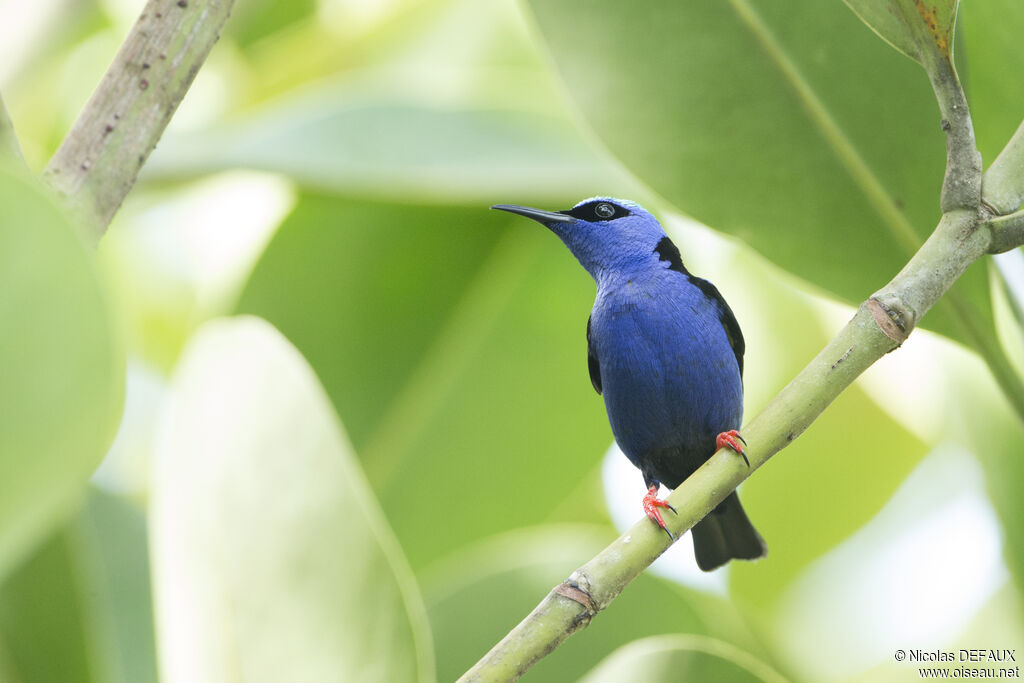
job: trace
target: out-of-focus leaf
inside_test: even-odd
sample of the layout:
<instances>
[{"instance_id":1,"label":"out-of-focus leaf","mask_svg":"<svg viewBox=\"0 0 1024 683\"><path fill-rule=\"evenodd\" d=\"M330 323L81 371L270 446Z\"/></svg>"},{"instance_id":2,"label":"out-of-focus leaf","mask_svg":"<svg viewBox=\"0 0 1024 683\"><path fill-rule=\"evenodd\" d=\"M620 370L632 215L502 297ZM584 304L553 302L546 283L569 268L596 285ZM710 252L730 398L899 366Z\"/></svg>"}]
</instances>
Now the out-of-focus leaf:
<instances>
[{"instance_id":1,"label":"out-of-focus leaf","mask_svg":"<svg viewBox=\"0 0 1024 683\"><path fill-rule=\"evenodd\" d=\"M21 683L77 682L116 683L142 683L157 681L144 518L141 512L127 503L93 490L81 511L13 572L0 588L0 670L2 680Z\"/></svg>"},{"instance_id":2,"label":"out-of-focus leaf","mask_svg":"<svg viewBox=\"0 0 1024 683\"><path fill-rule=\"evenodd\" d=\"M245 0L232 9L231 21L227 25L228 34L244 46L248 45L274 32L279 31L307 18L316 10L317 4L316 0L292 0L288 2L276 2L272 0Z\"/></svg>"},{"instance_id":3,"label":"out-of-focus leaf","mask_svg":"<svg viewBox=\"0 0 1024 683\"><path fill-rule=\"evenodd\" d=\"M935 4L928 5L920 0L843 0L858 17L884 40L903 54L921 63L920 50L925 47L918 41L926 36L943 52L947 54L951 45L958 0L935 0ZM910 26L910 22L921 22L926 31L919 31Z\"/></svg>"},{"instance_id":4,"label":"out-of-focus leaf","mask_svg":"<svg viewBox=\"0 0 1024 683\"><path fill-rule=\"evenodd\" d=\"M515 625L557 584L611 541L610 529L585 525L560 525L520 530L490 538L460 550L424 570L424 592L435 638L439 680L453 680L468 669ZM639 577L583 631L567 641L531 669L529 679L539 681L576 681L608 652L636 638L684 630L697 633L728 631L733 639L757 647L731 605L721 599L686 591L645 574Z\"/></svg>"},{"instance_id":5,"label":"out-of-focus leaf","mask_svg":"<svg viewBox=\"0 0 1024 683\"><path fill-rule=\"evenodd\" d=\"M1024 73L1024 52L1020 48L1020 36L1024 26L1024 4L1015 0L987 0L983 2L967 2L960 6L958 35L963 35L966 48L967 93L979 149L986 164L991 164L1020 124L1024 113L1024 88L1013 87L1015 82L1012 74Z\"/></svg>"},{"instance_id":6,"label":"out-of-focus leaf","mask_svg":"<svg viewBox=\"0 0 1024 683\"><path fill-rule=\"evenodd\" d=\"M744 503L769 545L768 559L757 563L735 563L732 569L731 588L749 602L768 609L804 568L857 530L880 510L905 477L926 452L924 445L886 414L857 387L851 387L838 398L799 439L743 488ZM781 500L799 501L791 505L780 505Z\"/></svg>"},{"instance_id":7,"label":"out-of-focus leaf","mask_svg":"<svg viewBox=\"0 0 1024 683\"><path fill-rule=\"evenodd\" d=\"M1024 478L1024 461L1021 457L1024 440L1024 426L1001 395L994 380L976 355L967 352L960 346L929 335L915 335L897 352L884 357L863 375L860 383L881 406L933 444L949 441L963 445L977 456L984 469L989 496L1003 526L1003 544L1007 564L1019 587L1024 585L1024 506L1018 489Z\"/></svg>"},{"instance_id":8,"label":"out-of-focus leaf","mask_svg":"<svg viewBox=\"0 0 1024 683\"><path fill-rule=\"evenodd\" d=\"M46 536L82 493L90 473L98 465L114 436L122 408L124 367L101 290L87 252L65 217L29 177L0 167L0 305L0 443L0 577L29 547Z\"/></svg>"},{"instance_id":9,"label":"out-of-focus leaf","mask_svg":"<svg viewBox=\"0 0 1024 683\"><path fill-rule=\"evenodd\" d=\"M442 201L492 203L503 197L529 196L565 201L565 197L592 196L597 187L630 182L601 157L563 117L538 113L495 109L491 107L439 107L330 83L264 108L246 118L200 132L167 137L147 165L146 177L153 180L186 176L240 167L284 173L305 188L427 203Z\"/></svg>"},{"instance_id":10,"label":"out-of-focus leaf","mask_svg":"<svg viewBox=\"0 0 1024 683\"><path fill-rule=\"evenodd\" d=\"M584 330L595 287L556 238L541 227L486 210L381 204L341 199L303 199L270 244L242 296L239 311L261 315L280 327L317 369L346 424L351 422L358 453L412 565L417 568L468 542L500 531L542 523L558 508L560 519L601 518L599 506L561 509L560 504L596 467L611 438L602 403L586 378Z\"/></svg>"},{"instance_id":11,"label":"out-of-focus leaf","mask_svg":"<svg viewBox=\"0 0 1024 683\"><path fill-rule=\"evenodd\" d=\"M727 643L705 636L683 635L666 635L637 640L614 651L583 679L583 683L616 683L633 679L639 672L643 672L643 680L655 683L674 681L759 681L777 683L785 681L780 675L754 656Z\"/></svg>"},{"instance_id":12,"label":"out-of-focus leaf","mask_svg":"<svg viewBox=\"0 0 1024 683\"><path fill-rule=\"evenodd\" d=\"M757 682L783 683L785 679L767 665L749 654L727 643L703 636L688 635L655 636L632 642L618 649L581 680L585 683L616 683L634 679L640 671L644 680L656 683L686 680L701 681Z\"/></svg>"},{"instance_id":13,"label":"out-of-focus leaf","mask_svg":"<svg viewBox=\"0 0 1024 683\"><path fill-rule=\"evenodd\" d=\"M73 541L63 532L48 539L33 556L8 577L0 596L0 649L6 662L2 670L11 680L26 683L50 681L88 682L102 679L105 672L96 670L96 663L90 660L90 654L101 649L98 636L79 606L81 597L76 589L79 578L75 569Z\"/></svg>"},{"instance_id":14,"label":"out-of-focus leaf","mask_svg":"<svg viewBox=\"0 0 1024 683\"><path fill-rule=\"evenodd\" d=\"M645 182L688 214L713 227L737 235L779 265L849 301L860 301L894 276L939 218L938 196L944 168L944 144L928 80L915 65L887 49L839 2L736 0L729 2L658 2L639 13L631 4L614 1L547 0L531 3L539 27L571 94L608 148ZM981 267L969 270L955 288L989 322L988 282ZM927 315L923 324L963 339L958 325L941 305Z\"/></svg>"},{"instance_id":15,"label":"out-of-focus leaf","mask_svg":"<svg viewBox=\"0 0 1024 683\"><path fill-rule=\"evenodd\" d=\"M431 340L442 332L446 320L472 285L500 240L505 221L482 208L462 209L395 205L304 195L274 236L245 288L238 310L263 316L284 332L314 367L343 419L347 431L361 456L381 417L421 361Z\"/></svg>"},{"instance_id":16,"label":"out-of-focus leaf","mask_svg":"<svg viewBox=\"0 0 1024 683\"><path fill-rule=\"evenodd\" d=\"M158 437L150 511L161 679L168 681L221 681L233 678L255 681L394 680L433 680L432 652L425 612L411 574L348 446L326 396L306 362L280 334L265 322L252 317L208 322L192 338L175 373L171 397Z\"/></svg>"},{"instance_id":17,"label":"out-of-focus leaf","mask_svg":"<svg viewBox=\"0 0 1024 683\"><path fill-rule=\"evenodd\" d=\"M961 367L954 373L950 384L957 392L950 418L950 431L978 455L984 469L991 499L1003 525L1006 560L1019 589L1024 588L1024 500L1019 493L1024 476L1024 426L1001 399L992 380L978 368Z\"/></svg>"},{"instance_id":18,"label":"out-of-focus leaf","mask_svg":"<svg viewBox=\"0 0 1024 683\"><path fill-rule=\"evenodd\" d=\"M143 510L121 499L93 488L79 521L82 538L95 549L90 556L95 568L96 586L90 593L88 600L104 600L101 613L108 623L112 636L101 644L111 660L109 681L122 681L126 683L153 683L157 681L156 656L146 518Z\"/></svg>"}]
</instances>

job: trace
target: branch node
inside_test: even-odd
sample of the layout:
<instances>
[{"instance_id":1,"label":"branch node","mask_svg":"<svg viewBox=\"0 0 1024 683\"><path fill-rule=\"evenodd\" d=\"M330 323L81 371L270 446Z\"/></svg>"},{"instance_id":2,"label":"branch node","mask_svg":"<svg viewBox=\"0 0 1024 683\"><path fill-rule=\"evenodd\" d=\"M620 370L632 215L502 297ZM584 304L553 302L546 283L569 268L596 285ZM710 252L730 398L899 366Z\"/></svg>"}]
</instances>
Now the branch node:
<instances>
[{"instance_id":1,"label":"branch node","mask_svg":"<svg viewBox=\"0 0 1024 683\"><path fill-rule=\"evenodd\" d=\"M555 586L551 593L570 599L583 607L583 611L573 619L573 628L583 627L587 626L592 618L596 615L599 609L589 592L580 587L581 586L570 578Z\"/></svg>"},{"instance_id":2,"label":"branch node","mask_svg":"<svg viewBox=\"0 0 1024 683\"><path fill-rule=\"evenodd\" d=\"M908 324L905 316L895 307L889 305L877 298L873 297L866 300L865 305L879 329L890 339L895 343L894 349L899 347L908 337L913 327L912 323Z\"/></svg>"},{"instance_id":3,"label":"branch node","mask_svg":"<svg viewBox=\"0 0 1024 683\"><path fill-rule=\"evenodd\" d=\"M583 589L574 581L567 579L556 586L553 590L554 593L570 599L578 603L584 607L587 612L592 613L596 613L597 609L592 597L589 593Z\"/></svg>"}]
</instances>

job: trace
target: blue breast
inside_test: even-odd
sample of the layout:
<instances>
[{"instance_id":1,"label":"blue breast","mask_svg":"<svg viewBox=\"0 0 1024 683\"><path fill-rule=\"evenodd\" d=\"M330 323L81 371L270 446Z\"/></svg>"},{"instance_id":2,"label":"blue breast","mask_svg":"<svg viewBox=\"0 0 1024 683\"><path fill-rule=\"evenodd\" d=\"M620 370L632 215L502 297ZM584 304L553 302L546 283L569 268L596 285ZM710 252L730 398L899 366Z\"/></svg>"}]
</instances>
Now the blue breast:
<instances>
[{"instance_id":1,"label":"blue breast","mask_svg":"<svg viewBox=\"0 0 1024 683\"><path fill-rule=\"evenodd\" d=\"M716 434L740 427L742 416L742 383L738 363L720 318L719 306L680 272L657 268L628 277L621 276L600 282L591 320L591 332L599 363L605 403L613 433L621 449L644 474L674 486L678 483L671 480L687 475L713 453Z\"/></svg>"}]
</instances>

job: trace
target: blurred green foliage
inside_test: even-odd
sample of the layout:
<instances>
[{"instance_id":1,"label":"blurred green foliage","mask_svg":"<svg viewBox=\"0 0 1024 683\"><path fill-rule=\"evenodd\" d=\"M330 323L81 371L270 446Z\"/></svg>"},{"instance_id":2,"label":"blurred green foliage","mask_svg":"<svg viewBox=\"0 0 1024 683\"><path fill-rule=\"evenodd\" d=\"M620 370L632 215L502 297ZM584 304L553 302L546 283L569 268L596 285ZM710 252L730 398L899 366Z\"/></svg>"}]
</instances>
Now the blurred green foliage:
<instances>
[{"instance_id":1,"label":"blurred green foliage","mask_svg":"<svg viewBox=\"0 0 1024 683\"><path fill-rule=\"evenodd\" d=\"M306 362L281 335L263 320L245 317L207 323L194 336L184 352L158 438L149 511L161 679L168 680L217 681L238 677L248 681L433 680L434 667L425 611L412 576L350 451L329 403Z\"/></svg>"},{"instance_id":2,"label":"blurred green foliage","mask_svg":"<svg viewBox=\"0 0 1024 683\"><path fill-rule=\"evenodd\" d=\"M0 362L0 492L0 574L10 569L38 539L80 502L84 485L110 445L122 410L124 365L101 289L86 250L71 225L45 192L23 171L0 166L0 326L5 331Z\"/></svg>"},{"instance_id":3,"label":"blurred green foliage","mask_svg":"<svg viewBox=\"0 0 1024 683\"><path fill-rule=\"evenodd\" d=\"M504 201L561 209L597 193L640 200L664 218L690 269L716 283L737 313L747 339L746 412L750 417L818 351L850 308L888 280L936 222L943 157L937 110L923 71L882 43L841 1L657 3L645 9L614 2L429 0L273 2L240 0L225 33L91 263L56 209L23 173L0 173L0 317L6 334L0 363L0 681L143 681L162 680L221 680L230 670L245 678L375 680L452 680L471 665L551 589L616 535L616 496L640 498L640 474L610 484L601 463L612 440L601 402L586 380L584 328L594 286L554 236L485 208ZM851 618L845 642L810 642L797 655L782 645L809 576L894 500L908 474L937 447L969 449L983 468L999 526L967 529L994 538L990 556L959 559L953 546L924 568L952 614L979 614L1003 627L997 634L965 623L907 624L892 648L1010 647L1021 628L1018 586L1024 571L1023 428L970 350L921 330L879 370L842 395L808 431L744 487L746 506L771 547L768 559L717 573L718 590L647 571L588 627L534 667L526 680L617 680L641 670L645 680L853 680L905 680L908 670L881 654L840 672L819 664L829 651L871 641L873 629ZM53 1L55 10L0 85L31 169L46 163L134 19L134 6ZM957 55L986 161L993 158L1019 121L1024 90L1006 85L1024 66L1015 43L1024 15L1012 0L961 7ZM128 461L86 483L111 439L120 403L125 351L130 372L162 377L157 399L128 391L125 423L111 453ZM979 331L993 334L988 274L978 264L957 288ZM958 602L956 562L974 562L981 599ZM956 340L970 340L949 310L935 310L923 324ZM877 587L881 604L913 589L906 568L892 567L892 583ZM886 533L910 543L918 520L907 519ZM834 577L836 587L878 558L867 556ZM800 625L806 633L836 617L822 610ZM150 472L142 487L120 471ZM681 213L700 219L720 234L682 220Z\"/></svg>"}]
</instances>

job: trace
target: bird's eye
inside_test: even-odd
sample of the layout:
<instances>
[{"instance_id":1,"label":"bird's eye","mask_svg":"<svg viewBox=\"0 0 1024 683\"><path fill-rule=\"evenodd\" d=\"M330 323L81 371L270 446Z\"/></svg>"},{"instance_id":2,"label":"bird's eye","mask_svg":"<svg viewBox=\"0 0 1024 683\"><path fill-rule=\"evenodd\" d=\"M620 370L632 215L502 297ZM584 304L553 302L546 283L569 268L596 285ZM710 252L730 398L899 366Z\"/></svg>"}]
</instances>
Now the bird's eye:
<instances>
[{"instance_id":1,"label":"bird's eye","mask_svg":"<svg viewBox=\"0 0 1024 683\"><path fill-rule=\"evenodd\" d=\"M610 203L599 203L593 208L596 215L602 218L611 218L615 213L615 209Z\"/></svg>"}]
</instances>

